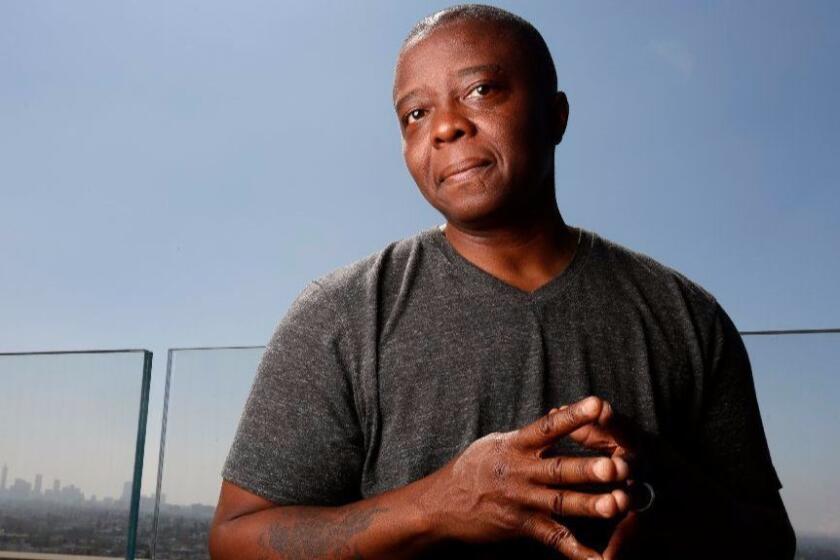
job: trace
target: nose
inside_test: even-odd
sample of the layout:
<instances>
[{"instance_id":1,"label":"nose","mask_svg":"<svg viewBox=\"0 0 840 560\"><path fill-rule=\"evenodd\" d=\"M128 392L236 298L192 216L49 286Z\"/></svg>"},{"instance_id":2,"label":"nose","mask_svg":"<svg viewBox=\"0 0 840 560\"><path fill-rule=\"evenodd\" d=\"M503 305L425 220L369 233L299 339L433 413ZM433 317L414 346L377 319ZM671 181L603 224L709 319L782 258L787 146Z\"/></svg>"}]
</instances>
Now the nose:
<instances>
[{"instance_id":1,"label":"nose","mask_svg":"<svg viewBox=\"0 0 840 560\"><path fill-rule=\"evenodd\" d=\"M445 109L437 112L432 132L433 136L432 141L435 148L439 148L448 143L453 142L464 136L470 136L475 134L475 126L470 120L460 113L452 109Z\"/></svg>"}]
</instances>

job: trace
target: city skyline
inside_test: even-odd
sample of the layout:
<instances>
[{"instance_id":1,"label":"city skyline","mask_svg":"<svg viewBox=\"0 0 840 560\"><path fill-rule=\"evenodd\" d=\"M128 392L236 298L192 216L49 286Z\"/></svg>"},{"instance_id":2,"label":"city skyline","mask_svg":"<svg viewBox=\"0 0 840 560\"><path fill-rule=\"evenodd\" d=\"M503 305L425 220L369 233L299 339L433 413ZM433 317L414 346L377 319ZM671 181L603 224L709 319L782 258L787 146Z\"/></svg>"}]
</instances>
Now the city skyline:
<instances>
[{"instance_id":1,"label":"city skyline","mask_svg":"<svg viewBox=\"0 0 840 560\"><path fill-rule=\"evenodd\" d=\"M109 505L114 504L128 506L131 497L132 481L124 481L118 497L114 495L104 496L94 493L86 494L84 490L74 484L68 484L62 485L62 480L54 477L52 487L42 490L41 485L44 476L40 473L35 473L33 483L27 479L16 476L9 478L8 473L13 472L8 469L8 465L4 463L0 472L0 499L17 499L21 500L39 498L57 503L79 504L84 503ZM141 501L145 503L153 503L155 495L141 495ZM166 493L161 493L160 505L166 504ZM7 484L9 480L13 480L11 484Z\"/></svg>"}]
</instances>

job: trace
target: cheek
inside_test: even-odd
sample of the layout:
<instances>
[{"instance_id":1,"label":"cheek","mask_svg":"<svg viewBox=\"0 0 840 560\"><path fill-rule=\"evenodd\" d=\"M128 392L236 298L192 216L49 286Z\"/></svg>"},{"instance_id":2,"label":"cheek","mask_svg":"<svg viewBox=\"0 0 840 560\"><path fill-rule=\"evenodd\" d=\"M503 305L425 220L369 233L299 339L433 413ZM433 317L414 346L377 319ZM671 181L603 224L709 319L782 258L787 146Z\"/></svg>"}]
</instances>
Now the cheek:
<instances>
[{"instance_id":1,"label":"cheek","mask_svg":"<svg viewBox=\"0 0 840 560\"><path fill-rule=\"evenodd\" d=\"M533 142L530 134L531 130L519 115L496 115L484 121L484 140L494 152L504 166L517 167L519 162L526 159Z\"/></svg>"},{"instance_id":2,"label":"cheek","mask_svg":"<svg viewBox=\"0 0 840 560\"><path fill-rule=\"evenodd\" d=\"M510 119L504 126L500 126L497 135L500 150L506 159L506 166L510 174L529 176L539 171L534 167L539 167L543 149L537 130L523 119Z\"/></svg>"},{"instance_id":3,"label":"cheek","mask_svg":"<svg viewBox=\"0 0 840 560\"><path fill-rule=\"evenodd\" d=\"M523 118L511 119L510 126L505 132L506 136L506 140L513 149L522 156L532 153L532 148L539 143L536 137L536 130L534 125Z\"/></svg>"},{"instance_id":4,"label":"cheek","mask_svg":"<svg viewBox=\"0 0 840 560\"><path fill-rule=\"evenodd\" d=\"M421 189L427 189L429 169L429 160L427 151L418 146L413 142L404 143L403 150L403 156L410 174Z\"/></svg>"}]
</instances>

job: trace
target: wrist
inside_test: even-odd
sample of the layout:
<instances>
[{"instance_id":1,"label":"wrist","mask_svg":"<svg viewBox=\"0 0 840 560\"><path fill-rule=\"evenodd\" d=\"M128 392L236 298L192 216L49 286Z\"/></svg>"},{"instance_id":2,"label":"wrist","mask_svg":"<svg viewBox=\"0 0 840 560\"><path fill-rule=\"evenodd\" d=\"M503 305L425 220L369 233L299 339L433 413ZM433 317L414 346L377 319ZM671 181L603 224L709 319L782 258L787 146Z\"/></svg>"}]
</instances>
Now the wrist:
<instances>
[{"instance_id":1,"label":"wrist","mask_svg":"<svg viewBox=\"0 0 840 560\"><path fill-rule=\"evenodd\" d=\"M439 491L438 477L439 479L439 471L414 482L406 487L412 491L414 499L410 503L415 507L416 525L419 532L431 542L437 542L458 537L453 529L455 525L447 518L446 505L447 501L443 497Z\"/></svg>"},{"instance_id":2,"label":"wrist","mask_svg":"<svg viewBox=\"0 0 840 560\"><path fill-rule=\"evenodd\" d=\"M442 500L438 499L436 489L431 479L434 474L400 487L387 491L373 498L378 506L389 510L388 523L392 530L401 534L398 539L402 544L400 550L400 558L412 558L415 553L422 552L439 542L449 538L449 527L441 507Z\"/></svg>"}]
</instances>

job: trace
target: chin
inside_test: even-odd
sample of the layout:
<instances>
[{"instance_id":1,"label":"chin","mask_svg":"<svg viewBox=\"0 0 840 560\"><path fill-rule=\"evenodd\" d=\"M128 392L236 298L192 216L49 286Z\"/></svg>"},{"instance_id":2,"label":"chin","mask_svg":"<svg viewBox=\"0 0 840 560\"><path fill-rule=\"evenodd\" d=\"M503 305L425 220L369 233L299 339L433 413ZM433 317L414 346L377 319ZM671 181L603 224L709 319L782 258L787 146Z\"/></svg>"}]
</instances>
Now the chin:
<instances>
[{"instance_id":1,"label":"chin","mask_svg":"<svg viewBox=\"0 0 840 560\"><path fill-rule=\"evenodd\" d=\"M451 193L440 202L440 206L436 206L441 213L457 222L466 223L491 221L505 211L510 205L509 197L503 192L496 190L490 190L483 186L466 185L457 193Z\"/></svg>"},{"instance_id":2,"label":"chin","mask_svg":"<svg viewBox=\"0 0 840 560\"><path fill-rule=\"evenodd\" d=\"M451 223L467 225L473 227L485 227L497 221L503 213L503 205L489 203L483 200L464 200L454 204L450 204L444 207L439 207L438 209Z\"/></svg>"}]
</instances>

